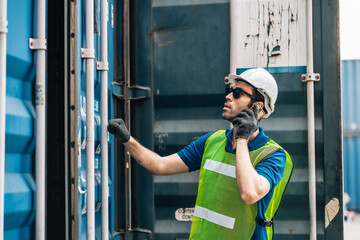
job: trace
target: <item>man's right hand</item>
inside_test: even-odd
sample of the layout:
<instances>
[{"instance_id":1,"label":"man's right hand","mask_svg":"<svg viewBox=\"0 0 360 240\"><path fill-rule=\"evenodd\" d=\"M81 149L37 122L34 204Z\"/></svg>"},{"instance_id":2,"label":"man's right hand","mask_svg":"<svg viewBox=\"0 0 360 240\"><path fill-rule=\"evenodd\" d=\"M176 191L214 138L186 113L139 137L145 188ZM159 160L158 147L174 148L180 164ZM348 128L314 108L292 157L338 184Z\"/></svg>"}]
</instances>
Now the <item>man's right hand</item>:
<instances>
[{"instance_id":1,"label":"man's right hand","mask_svg":"<svg viewBox=\"0 0 360 240\"><path fill-rule=\"evenodd\" d=\"M125 143L129 141L130 137L130 134L123 120L124 119L119 118L117 119L115 119L109 120L108 126L107 128L110 133L115 135L120 141L121 143Z\"/></svg>"}]
</instances>

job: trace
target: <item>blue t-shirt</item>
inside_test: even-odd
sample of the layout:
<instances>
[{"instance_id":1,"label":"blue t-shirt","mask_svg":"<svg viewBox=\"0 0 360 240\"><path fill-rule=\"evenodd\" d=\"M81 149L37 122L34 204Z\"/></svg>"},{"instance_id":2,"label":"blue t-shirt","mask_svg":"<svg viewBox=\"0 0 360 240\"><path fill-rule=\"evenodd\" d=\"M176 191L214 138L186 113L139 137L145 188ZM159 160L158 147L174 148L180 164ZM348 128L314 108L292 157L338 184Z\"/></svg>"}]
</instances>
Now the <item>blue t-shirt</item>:
<instances>
[{"instance_id":1,"label":"blue t-shirt","mask_svg":"<svg viewBox=\"0 0 360 240\"><path fill-rule=\"evenodd\" d=\"M265 177L270 183L270 192L257 202L258 206L258 212L259 216L265 219L264 214L266 211L272 197L275 188L282 178L286 161L286 155L283 149L279 149L279 150L262 160L255 168L257 173ZM188 167L190 171L200 170L206 139L213 133L211 132L202 136L181 150L177 153ZM248 143L248 147L249 151L257 149L265 144L270 139L265 134L262 128L258 128L261 130L255 139ZM266 228L256 224L256 228L252 240L267 240ZM226 152L236 153L236 149L232 149L232 141L233 129L227 129L225 134L227 138L227 142L225 148Z\"/></svg>"}]
</instances>

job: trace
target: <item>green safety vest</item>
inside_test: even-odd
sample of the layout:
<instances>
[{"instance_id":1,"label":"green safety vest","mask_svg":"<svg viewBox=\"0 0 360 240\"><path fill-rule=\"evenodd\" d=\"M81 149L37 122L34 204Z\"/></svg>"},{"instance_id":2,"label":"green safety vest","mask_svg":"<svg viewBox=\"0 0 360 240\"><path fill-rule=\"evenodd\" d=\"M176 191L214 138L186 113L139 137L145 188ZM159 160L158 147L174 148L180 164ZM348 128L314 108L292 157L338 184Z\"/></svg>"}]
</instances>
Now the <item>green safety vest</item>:
<instances>
[{"instance_id":1,"label":"green safety vest","mask_svg":"<svg viewBox=\"0 0 360 240\"><path fill-rule=\"evenodd\" d=\"M255 230L257 213L258 215L257 203L250 205L245 204L241 199L236 179L236 173L235 169L236 163L236 155L225 151L227 139L225 135L225 130L221 130L214 133L206 140L204 150L200 171L198 192L190 235L190 240L222 240L226 239L233 240L250 240ZM292 159L286 151L286 162L284 172L281 180L275 188L273 194L272 198L265 213L265 221L271 222L281 202L282 197L291 175L293 168ZM283 148L270 139L264 146L250 152L250 158L254 167L265 158L278 150ZM273 239L273 225L267 228L267 235L269 240Z\"/></svg>"}]
</instances>

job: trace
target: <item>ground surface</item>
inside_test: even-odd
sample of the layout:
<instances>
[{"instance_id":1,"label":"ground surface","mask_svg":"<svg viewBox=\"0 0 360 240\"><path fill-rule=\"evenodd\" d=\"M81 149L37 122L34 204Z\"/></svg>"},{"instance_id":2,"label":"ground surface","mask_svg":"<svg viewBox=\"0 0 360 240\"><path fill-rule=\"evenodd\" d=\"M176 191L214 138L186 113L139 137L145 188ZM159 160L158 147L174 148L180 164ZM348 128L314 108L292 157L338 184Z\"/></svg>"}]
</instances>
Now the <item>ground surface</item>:
<instances>
[{"instance_id":1,"label":"ground surface","mask_svg":"<svg viewBox=\"0 0 360 240\"><path fill-rule=\"evenodd\" d=\"M345 221L344 224L344 240L360 240L360 214L358 214L354 217L356 218L352 221Z\"/></svg>"}]
</instances>

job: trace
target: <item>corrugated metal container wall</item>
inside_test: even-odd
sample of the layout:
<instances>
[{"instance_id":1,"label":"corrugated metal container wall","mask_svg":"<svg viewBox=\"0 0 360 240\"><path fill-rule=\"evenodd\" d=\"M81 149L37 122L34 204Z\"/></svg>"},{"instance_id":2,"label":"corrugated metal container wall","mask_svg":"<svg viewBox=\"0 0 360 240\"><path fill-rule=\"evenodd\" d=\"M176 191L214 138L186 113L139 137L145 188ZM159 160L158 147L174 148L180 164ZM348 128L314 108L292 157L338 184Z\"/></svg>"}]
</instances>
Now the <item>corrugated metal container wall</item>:
<instances>
[{"instance_id":1,"label":"corrugated metal container wall","mask_svg":"<svg viewBox=\"0 0 360 240\"><path fill-rule=\"evenodd\" d=\"M47 115L47 196L47 223L47 239L87 239L87 194L89 190L87 186L88 179L86 175L86 97L86 59L81 57L81 49L86 47L85 36L86 27L85 20L86 1L70 1L54 0L48 2L48 16L47 20L48 26L47 85L48 93L47 98L48 102ZM95 199L95 238L100 240L102 227L101 222L101 168L100 123L101 102L100 91L100 72L95 65L93 82L94 86L94 135L95 147L94 151ZM111 82L114 77L114 61L115 51L114 30L115 26L114 17L114 1L108 0L105 10L108 18L107 24L108 42L108 55L109 71L107 71L108 79L108 118L113 119L113 99L110 94ZM109 196L109 228L107 229L110 237L115 230L114 179L114 165L113 138L110 137L108 156ZM103 32L100 25L100 0L94 0L94 31L93 35L94 41L95 62L99 62L100 58L100 37Z\"/></svg>"},{"instance_id":2,"label":"corrugated metal container wall","mask_svg":"<svg viewBox=\"0 0 360 240\"><path fill-rule=\"evenodd\" d=\"M34 133L34 126L35 112L33 103L32 88L35 78L35 55L29 48L29 38L35 37L34 26L35 22L34 9L35 1L31 0L24 1L8 1L8 19L9 25L7 39L7 53L6 58L7 62L6 77L7 82L6 91L6 112L5 173L5 204L4 208L5 212L4 221L4 239L29 239L33 236L32 225L34 220L35 192L35 181L32 174L33 172L34 160L33 156L35 143Z\"/></svg>"},{"instance_id":3,"label":"corrugated metal container wall","mask_svg":"<svg viewBox=\"0 0 360 240\"><path fill-rule=\"evenodd\" d=\"M229 127L229 123L221 119L222 107L224 100L224 76L228 74L230 57L229 51L230 35L229 16L230 10L228 2L220 1L203 1L204 4L193 4L188 1L184 4L173 1L166 3L162 1L154 1L152 6L153 10L154 72L154 94L155 114L154 137L155 144L154 149L159 155L170 155L197 138L209 132ZM179 238L188 238L192 221L177 221L174 217L176 211L180 208L194 208L197 192L199 171L189 173L165 177L159 176L154 178L154 188L156 217L155 224L155 239L161 240Z\"/></svg>"},{"instance_id":4,"label":"corrugated metal container wall","mask_svg":"<svg viewBox=\"0 0 360 240\"><path fill-rule=\"evenodd\" d=\"M134 75L141 76L141 81L153 82L153 90L155 115L154 132L154 150L159 154L164 156L175 152L205 133L229 127L229 123L220 119L224 98L224 88L223 79L229 72L230 28L230 6L228 0L208 1L166 1L154 0L151 6L134 0L134 20L133 45L135 56ZM343 232L341 203L342 169L341 146L339 61L337 27L338 0L322 1L317 0L313 2L314 30L314 55L315 71L320 73L323 80L315 84L317 203L317 219L318 239L342 239ZM308 173L306 91L306 86L301 81L301 72L286 72L274 74L279 86L279 95L275 113L268 120L264 120L262 124L267 133L286 149L293 157L295 170L275 221L275 231L276 239L309 239ZM155 239L186 239L189 235L191 221L177 221L175 216L186 217L186 208L194 207L197 192L198 172L193 172L174 176L154 177L155 217ZM133 125L142 126L147 118L133 119ZM290 21L299 21L305 25L305 19L298 19L297 15L289 14ZM335 212L334 218L329 218L327 211Z\"/></svg>"},{"instance_id":5,"label":"corrugated metal container wall","mask_svg":"<svg viewBox=\"0 0 360 240\"><path fill-rule=\"evenodd\" d=\"M343 103L342 105L343 119L344 143L343 147L344 175L344 191L348 193L352 200L347 204L347 208L350 210L360 211L360 190L358 186L360 185L360 175L358 174L360 170L360 110L359 112L360 106L360 60L342 60L342 83L343 87L342 94Z\"/></svg>"}]
</instances>

